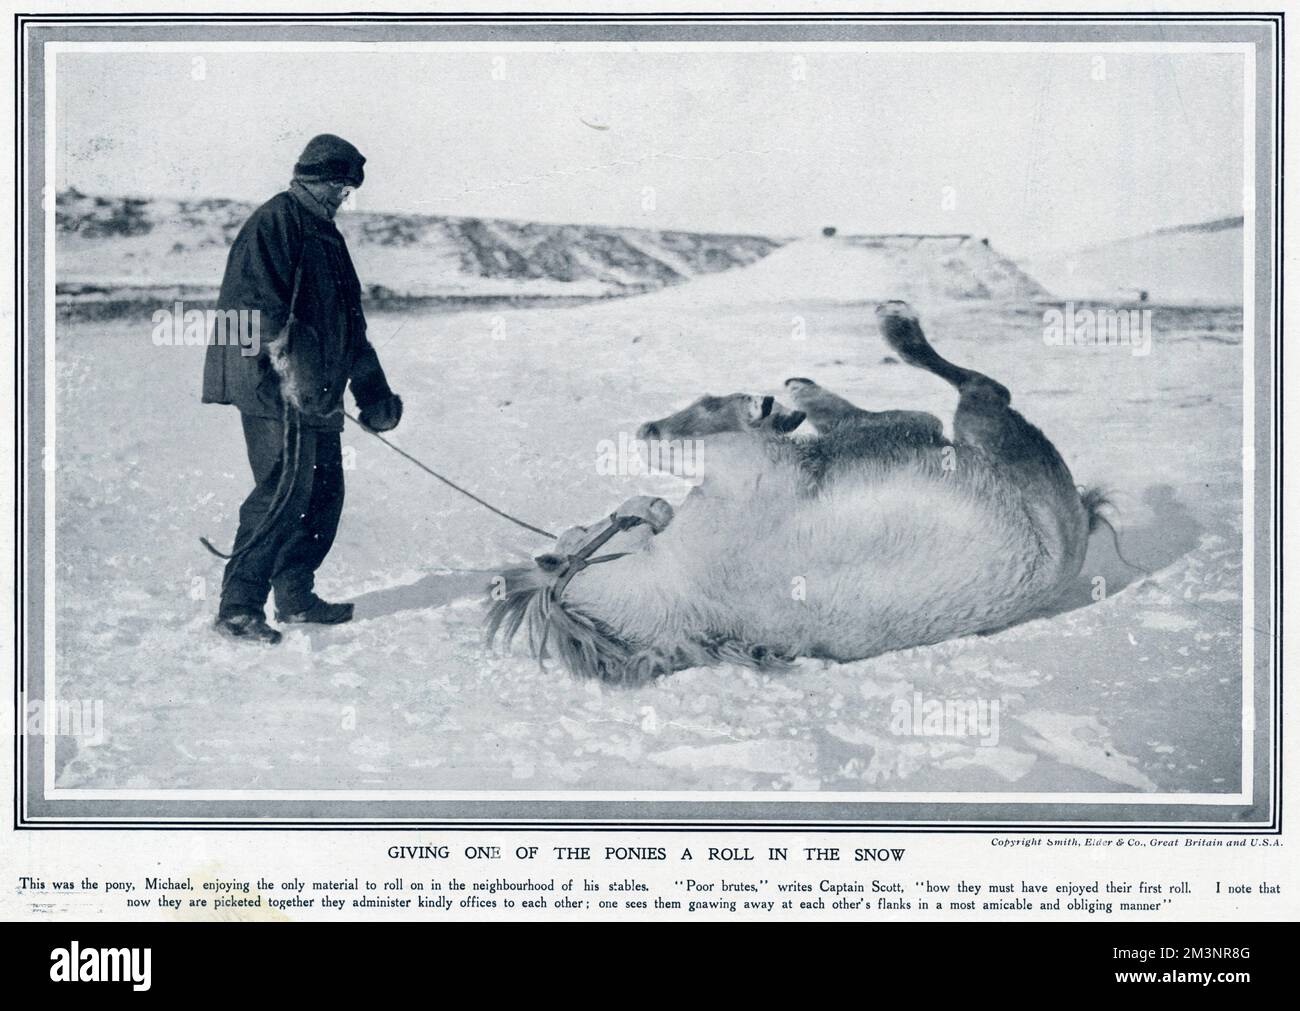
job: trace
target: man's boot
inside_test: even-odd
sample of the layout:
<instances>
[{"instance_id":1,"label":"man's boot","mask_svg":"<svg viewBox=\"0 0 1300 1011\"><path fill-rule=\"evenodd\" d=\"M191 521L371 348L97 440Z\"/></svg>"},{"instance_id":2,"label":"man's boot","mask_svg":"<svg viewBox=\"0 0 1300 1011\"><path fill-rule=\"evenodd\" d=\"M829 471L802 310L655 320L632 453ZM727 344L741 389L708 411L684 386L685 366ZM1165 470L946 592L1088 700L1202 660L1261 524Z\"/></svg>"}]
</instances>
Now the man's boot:
<instances>
[{"instance_id":1,"label":"man's boot","mask_svg":"<svg viewBox=\"0 0 1300 1011\"><path fill-rule=\"evenodd\" d=\"M250 609L231 609L219 612L214 627L218 633L228 638L252 641L273 645L281 641L281 633L267 625L264 614Z\"/></svg>"},{"instance_id":2,"label":"man's boot","mask_svg":"<svg viewBox=\"0 0 1300 1011\"><path fill-rule=\"evenodd\" d=\"M296 601L292 607L282 610L277 604L276 621L282 624L310 623L323 624L341 624L349 621L353 618L354 603L331 603L323 600L314 594L310 594L304 601Z\"/></svg>"}]
</instances>

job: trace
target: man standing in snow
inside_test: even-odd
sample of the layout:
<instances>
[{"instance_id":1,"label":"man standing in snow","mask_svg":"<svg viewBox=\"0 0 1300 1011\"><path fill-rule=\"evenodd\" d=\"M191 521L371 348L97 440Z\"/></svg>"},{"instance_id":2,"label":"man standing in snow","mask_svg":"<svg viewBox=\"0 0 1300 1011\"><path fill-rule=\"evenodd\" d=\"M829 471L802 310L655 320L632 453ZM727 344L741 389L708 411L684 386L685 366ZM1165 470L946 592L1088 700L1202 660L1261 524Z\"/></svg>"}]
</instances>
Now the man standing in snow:
<instances>
[{"instance_id":1,"label":"man standing in snow","mask_svg":"<svg viewBox=\"0 0 1300 1011\"><path fill-rule=\"evenodd\" d=\"M224 575L216 629L225 636L267 643L278 643L281 634L266 623L265 604L274 588L277 622L337 624L352 619L352 603L327 603L314 593L314 575L333 543L345 495L339 435L343 427L343 389L350 384L363 424L375 431L389 431L401 421L402 401L390 390L376 354L366 336L360 285L342 236L332 221L339 207L363 180L365 159L351 143L325 133L310 140L297 163L290 187L258 208L241 229L230 250L218 304L218 310L257 310L266 345L250 356L242 343L209 341L205 360L202 401L238 407L255 486L241 507L239 529ZM296 464L282 477L288 455L296 448Z\"/></svg>"}]
</instances>

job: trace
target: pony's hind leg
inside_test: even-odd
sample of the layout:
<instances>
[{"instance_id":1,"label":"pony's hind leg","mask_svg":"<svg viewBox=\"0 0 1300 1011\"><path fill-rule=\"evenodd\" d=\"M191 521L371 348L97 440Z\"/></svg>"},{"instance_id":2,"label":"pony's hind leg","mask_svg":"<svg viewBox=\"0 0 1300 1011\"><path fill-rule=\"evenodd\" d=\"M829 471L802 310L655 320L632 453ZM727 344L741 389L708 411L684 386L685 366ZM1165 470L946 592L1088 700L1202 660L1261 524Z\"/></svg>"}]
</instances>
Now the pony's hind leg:
<instances>
[{"instance_id":1,"label":"pony's hind leg","mask_svg":"<svg viewBox=\"0 0 1300 1011\"><path fill-rule=\"evenodd\" d=\"M1073 578L1083 561L1088 531L1088 515L1069 469L1052 443L1039 429L1010 407L1011 396L1007 388L984 374L955 365L938 354L928 342L913 311L904 302L887 302L877 307L877 318L884 338L906 362L942 377L960 392L953 424L957 471L962 472L963 445L979 449L973 474L980 475L985 491L996 495L1003 505L1018 501L1033 523L1040 550L1056 564L1047 568L1050 577L1067 580ZM979 454L998 464L991 470L979 463Z\"/></svg>"},{"instance_id":2,"label":"pony's hind leg","mask_svg":"<svg viewBox=\"0 0 1300 1011\"><path fill-rule=\"evenodd\" d=\"M1041 432L1010 407L1011 395L1006 387L982 373L955 365L937 353L926 338L916 315L906 303L892 300L877 307L877 320L885 340L907 363L937 375L956 388L960 396L953 423L955 442L979 447L1005 462L1059 460L1055 450Z\"/></svg>"}]
</instances>

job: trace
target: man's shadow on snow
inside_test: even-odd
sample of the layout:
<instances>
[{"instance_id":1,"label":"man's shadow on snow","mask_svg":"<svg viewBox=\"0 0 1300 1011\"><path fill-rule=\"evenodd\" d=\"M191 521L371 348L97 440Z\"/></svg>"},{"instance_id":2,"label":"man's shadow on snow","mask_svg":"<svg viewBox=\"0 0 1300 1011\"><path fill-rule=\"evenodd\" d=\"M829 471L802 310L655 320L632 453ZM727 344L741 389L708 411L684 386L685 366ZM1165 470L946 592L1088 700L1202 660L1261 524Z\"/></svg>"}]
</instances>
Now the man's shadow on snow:
<instances>
[{"instance_id":1,"label":"man's shadow on snow","mask_svg":"<svg viewBox=\"0 0 1300 1011\"><path fill-rule=\"evenodd\" d=\"M448 572L429 574L411 584L369 592L355 599L354 620L367 620L407 611L440 607L459 599L469 597L486 598L492 578L509 565L500 568L465 572Z\"/></svg>"},{"instance_id":2,"label":"man's shadow on snow","mask_svg":"<svg viewBox=\"0 0 1300 1011\"><path fill-rule=\"evenodd\" d=\"M1118 534L1121 551L1127 560L1146 572L1126 564L1117 554L1111 533L1103 526L1091 536L1085 561L1078 578L1057 601L1033 617L1050 617L1096 603L1097 577L1104 579L1102 586L1105 596L1112 596L1132 583L1173 563L1196 548L1203 527L1177 498L1171 486L1162 484L1147 488L1141 497L1151 514L1150 522L1140 527L1124 525L1122 514L1107 510Z\"/></svg>"}]
</instances>

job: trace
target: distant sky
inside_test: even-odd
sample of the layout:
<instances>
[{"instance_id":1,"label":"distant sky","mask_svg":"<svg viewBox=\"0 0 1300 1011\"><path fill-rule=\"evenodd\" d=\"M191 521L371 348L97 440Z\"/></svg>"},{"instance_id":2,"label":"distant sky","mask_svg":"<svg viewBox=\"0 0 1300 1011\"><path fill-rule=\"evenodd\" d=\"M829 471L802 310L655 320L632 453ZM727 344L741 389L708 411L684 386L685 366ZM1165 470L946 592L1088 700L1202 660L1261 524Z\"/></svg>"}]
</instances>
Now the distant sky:
<instances>
[{"instance_id":1,"label":"distant sky","mask_svg":"<svg viewBox=\"0 0 1300 1011\"><path fill-rule=\"evenodd\" d=\"M57 58L57 185L93 193L263 199L282 188L305 141L316 132L335 132L354 142L368 158L359 209L788 235L806 234L829 224L843 231L972 232L1013 253L1085 245L1165 226L1242 213L1243 91L1240 54L1129 54L1051 53L902 53L874 45L859 52L759 52L600 52L64 53ZM203 55L203 75L195 80L195 57Z\"/></svg>"}]
</instances>

